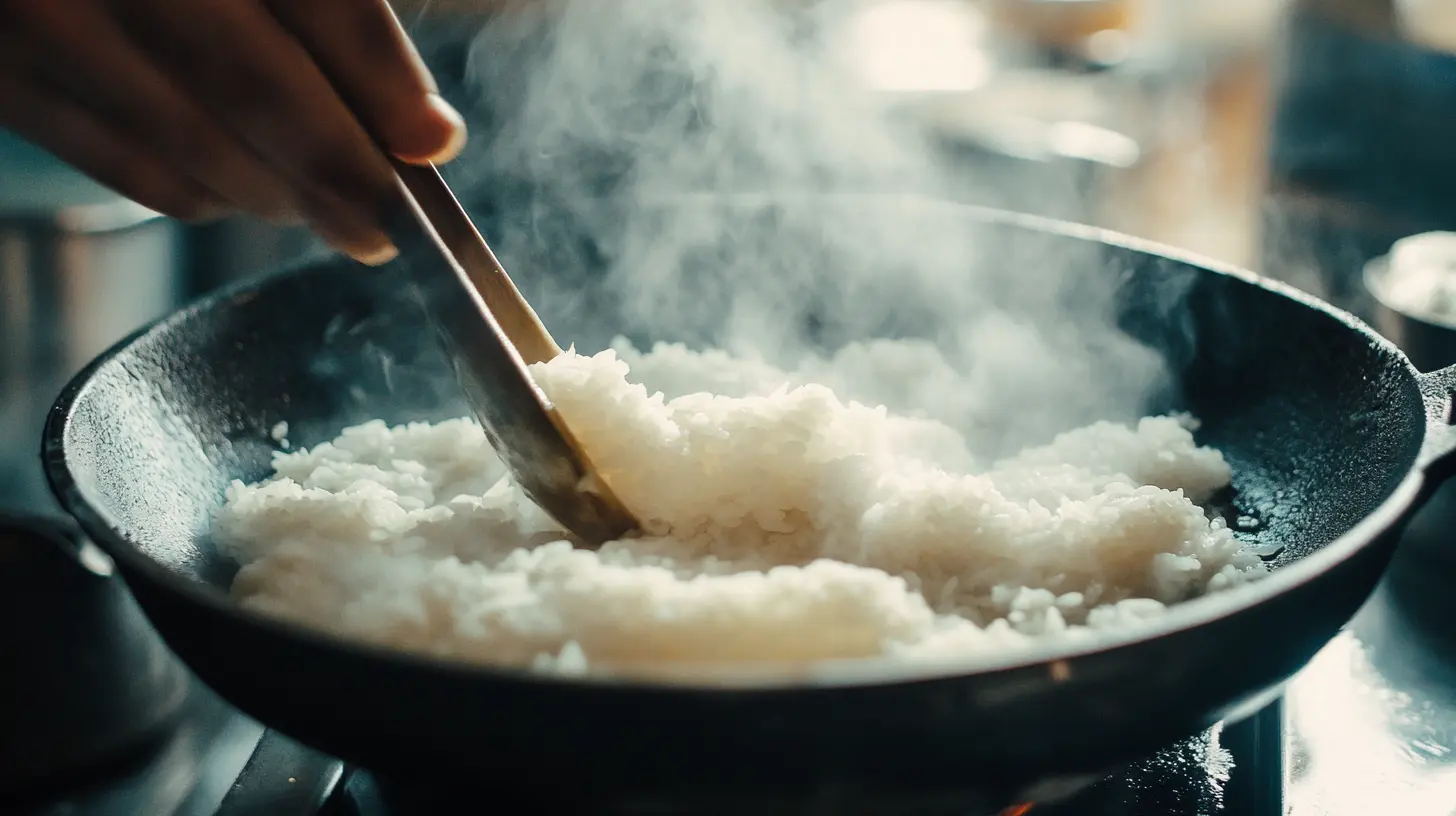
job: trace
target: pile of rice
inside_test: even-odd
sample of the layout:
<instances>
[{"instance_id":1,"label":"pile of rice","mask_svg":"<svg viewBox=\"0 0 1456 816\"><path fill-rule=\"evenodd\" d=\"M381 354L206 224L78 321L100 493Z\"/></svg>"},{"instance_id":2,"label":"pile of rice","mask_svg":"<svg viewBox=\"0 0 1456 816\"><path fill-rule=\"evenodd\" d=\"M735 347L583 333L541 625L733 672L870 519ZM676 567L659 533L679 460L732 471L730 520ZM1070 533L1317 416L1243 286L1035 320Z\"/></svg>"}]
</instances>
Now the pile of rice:
<instances>
[{"instance_id":1,"label":"pile of rice","mask_svg":"<svg viewBox=\"0 0 1456 816\"><path fill-rule=\"evenodd\" d=\"M1170 604L1253 580L1266 570L1201 503L1230 483L1230 468L1218 451L1195 444L1189 417L1147 417L1132 427L1100 422L999 462L976 464L958 432L943 424L839 399L832 390L759 363L665 345L643 354L622 343L593 357L567 353L533 372L645 531L594 552L577 549L510 482L479 427L467 419L391 428L377 421L346 429L332 442L275 457L275 475L258 485L233 484L215 525L219 543L243 565L232 588L244 604L347 636L435 656L570 674L713 676L746 671L794 673L842 660L927 661L1000 654L1057 639L1088 638L1162 614ZM900 362L925 351L882 341L871 355ZM834 360L814 370L830 382ZM864 348L843 357L863 365Z\"/></svg>"}]
</instances>

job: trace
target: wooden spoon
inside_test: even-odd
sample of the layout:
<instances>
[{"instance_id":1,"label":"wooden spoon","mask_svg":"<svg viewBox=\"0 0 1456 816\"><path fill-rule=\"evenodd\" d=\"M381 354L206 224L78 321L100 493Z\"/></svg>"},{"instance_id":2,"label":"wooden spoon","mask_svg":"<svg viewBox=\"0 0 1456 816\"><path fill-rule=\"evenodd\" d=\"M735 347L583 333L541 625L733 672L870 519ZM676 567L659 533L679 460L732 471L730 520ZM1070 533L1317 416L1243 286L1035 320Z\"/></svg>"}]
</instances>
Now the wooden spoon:
<instances>
[{"instance_id":1,"label":"wooden spoon","mask_svg":"<svg viewBox=\"0 0 1456 816\"><path fill-rule=\"evenodd\" d=\"M400 201L385 215L385 230L400 254L392 264L413 280L415 292L452 359L456 377L492 445L525 493L585 546L596 547L639 527L638 522L610 489L551 402L532 379L527 365L551 360L562 352L529 304L523 298L434 165L413 165L393 160L400 182Z\"/></svg>"}]
</instances>

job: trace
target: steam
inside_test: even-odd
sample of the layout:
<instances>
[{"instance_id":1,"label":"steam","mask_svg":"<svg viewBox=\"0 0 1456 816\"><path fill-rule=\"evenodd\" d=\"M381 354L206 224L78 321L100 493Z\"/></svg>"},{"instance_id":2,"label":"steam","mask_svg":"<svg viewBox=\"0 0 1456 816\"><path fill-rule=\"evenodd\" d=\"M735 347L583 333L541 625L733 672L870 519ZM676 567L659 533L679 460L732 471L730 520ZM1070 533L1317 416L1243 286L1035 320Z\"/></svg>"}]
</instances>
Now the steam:
<instances>
[{"instance_id":1,"label":"steam","mask_svg":"<svg viewBox=\"0 0 1456 816\"><path fill-rule=\"evenodd\" d=\"M717 347L807 373L836 352L854 357L859 377L829 384L842 395L944 420L966 432L973 451L997 456L1098 418L1135 418L1163 375L1160 358L1113 328L1112 297L1116 281L1085 248L1030 241L991 244L956 207L942 203L959 171L861 83L840 36L859 6L856 0L683 2L679 0L556 0L500 16L476 38L468 67L471 93L483 104L473 153L463 165L464 186L486 187L502 205L484 218L489 235L559 339L592 352L622 333L641 345L661 339ZM922 338L930 352L919 357L861 341L895 336Z\"/></svg>"}]
</instances>

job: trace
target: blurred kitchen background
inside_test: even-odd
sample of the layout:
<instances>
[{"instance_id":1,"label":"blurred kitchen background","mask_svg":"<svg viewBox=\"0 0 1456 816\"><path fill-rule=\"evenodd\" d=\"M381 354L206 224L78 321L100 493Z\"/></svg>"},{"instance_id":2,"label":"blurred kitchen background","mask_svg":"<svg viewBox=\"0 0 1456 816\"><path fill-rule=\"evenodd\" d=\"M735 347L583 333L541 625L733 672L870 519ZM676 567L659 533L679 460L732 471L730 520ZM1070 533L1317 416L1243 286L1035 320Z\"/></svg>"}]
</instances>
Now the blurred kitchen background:
<instances>
[{"instance_id":1,"label":"blurred kitchen background","mask_svg":"<svg viewBox=\"0 0 1456 816\"><path fill-rule=\"evenodd\" d=\"M954 163L953 194L966 200L1097 224L1249 267L1303 287L1364 315L1368 307L1358 283L1361 266L1403 235L1456 226L1456 4L1440 0L866 0L842 35L859 81L887 100L907 127L918 129ZM190 229L147 212L84 180L31 146L0 131L0 506L48 504L35 459L43 412L66 379L94 355L141 324L217 286L324 251L307 234L241 221ZM397 4L453 102L470 93L464 77L480 2L401 2ZM486 191L469 204L480 215L502 203Z\"/></svg>"}]
</instances>

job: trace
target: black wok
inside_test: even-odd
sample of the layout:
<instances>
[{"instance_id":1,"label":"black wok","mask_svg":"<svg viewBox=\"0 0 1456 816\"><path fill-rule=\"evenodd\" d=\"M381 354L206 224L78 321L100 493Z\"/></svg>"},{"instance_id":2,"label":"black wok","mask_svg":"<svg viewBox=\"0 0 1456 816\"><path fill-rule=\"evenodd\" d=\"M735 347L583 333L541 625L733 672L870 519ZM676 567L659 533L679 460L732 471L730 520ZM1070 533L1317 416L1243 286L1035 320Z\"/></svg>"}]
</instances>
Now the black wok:
<instances>
[{"instance_id":1,"label":"black wok","mask_svg":"<svg viewBox=\"0 0 1456 816\"><path fill-rule=\"evenodd\" d=\"M578 681L444 663L347 642L238 608L226 593L233 567L215 553L206 533L227 482L267 475L273 424L287 419L295 443L316 444L348 424L376 417L399 421L460 415L464 405L442 381L445 364L392 277L338 261L294 269L214 295L119 344L79 375L58 400L44 435L44 460L55 494L95 541L115 558L140 604L177 654L206 682L239 708L291 736L392 778L465 779L496 790L518 784L538 795L644 797L710 790L756 795L822 796L837 790L862 803L902 790L1034 798L1098 775L1223 720L1245 716L1267 702L1349 619L1376 585L1404 520L1436 480L1434 469L1456 444L1447 420L1456 369L1420 375L1397 349L1350 316L1292 290L1104 232L982 210L934 205L988 256L1006 264L1052 257L1081 268L1080 276L1116 275L1115 309L1125 330L1165 354L1176 376L1151 409L1186 408L1202 419L1201 441L1221 448L1233 466L1236 507L1261 519L1255 543L1281 549L1273 575L1247 589L1193 601L1114 644L910 677L866 676L774 687L694 688L605 680ZM543 295L543 316L564 342L595 330L563 318ZM800 314L819 340L838 342L832 314ZM887 300L883 330L902 309Z\"/></svg>"}]
</instances>

